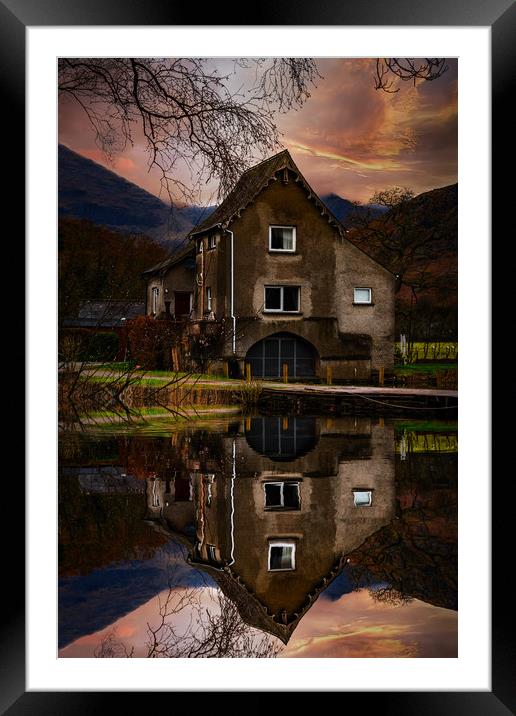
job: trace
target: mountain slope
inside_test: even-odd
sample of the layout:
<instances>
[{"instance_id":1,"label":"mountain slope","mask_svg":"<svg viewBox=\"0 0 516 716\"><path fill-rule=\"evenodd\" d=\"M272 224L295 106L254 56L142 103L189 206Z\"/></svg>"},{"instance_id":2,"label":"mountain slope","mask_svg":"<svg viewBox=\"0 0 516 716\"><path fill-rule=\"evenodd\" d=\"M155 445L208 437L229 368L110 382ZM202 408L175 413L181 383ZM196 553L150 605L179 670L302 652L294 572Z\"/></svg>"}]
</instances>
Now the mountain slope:
<instances>
[{"instance_id":1,"label":"mountain slope","mask_svg":"<svg viewBox=\"0 0 516 716\"><path fill-rule=\"evenodd\" d=\"M358 205L334 193L330 193L321 197L322 200L339 221L349 229L354 225L357 218L368 217L372 219L380 215L386 211L386 207L370 204Z\"/></svg>"},{"instance_id":2,"label":"mountain slope","mask_svg":"<svg viewBox=\"0 0 516 716\"><path fill-rule=\"evenodd\" d=\"M97 163L78 154L63 145L58 146L58 177L59 215L89 220L96 224L125 233L144 234L160 242L174 241L187 233L200 219L214 208L194 206L171 210L167 204L155 196Z\"/></svg>"}]
</instances>

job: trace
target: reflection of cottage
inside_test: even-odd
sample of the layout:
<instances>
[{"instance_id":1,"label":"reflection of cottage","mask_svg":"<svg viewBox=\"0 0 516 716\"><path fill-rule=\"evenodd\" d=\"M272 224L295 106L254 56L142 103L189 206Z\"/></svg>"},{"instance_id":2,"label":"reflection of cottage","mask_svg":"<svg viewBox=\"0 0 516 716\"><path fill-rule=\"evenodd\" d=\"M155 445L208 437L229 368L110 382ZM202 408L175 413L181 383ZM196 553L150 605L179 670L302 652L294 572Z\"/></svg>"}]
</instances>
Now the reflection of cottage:
<instances>
[{"instance_id":1,"label":"reflection of cottage","mask_svg":"<svg viewBox=\"0 0 516 716\"><path fill-rule=\"evenodd\" d=\"M345 229L312 190L286 150L246 171L221 205L190 234L190 248L147 272L147 314L154 315L169 311L177 317L188 315L197 322L207 319L224 319L226 341L223 357L232 363L234 374L243 373L244 364L248 362L255 377L275 378L281 375L286 365L290 376L300 378L325 377L330 368L335 379L369 378L371 372L382 367L388 370L393 366L394 278L389 272L347 240Z\"/></svg>"},{"instance_id":2,"label":"reflection of cottage","mask_svg":"<svg viewBox=\"0 0 516 716\"><path fill-rule=\"evenodd\" d=\"M328 421L322 419L312 422L312 450L302 457L294 451L279 457L256 450L255 438L261 426L242 424L237 434L224 440L225 457L218 462L224 468L215 471L211 459L206 463L193 461L197 469L190 471L191 499L187 506L174 496L177 482L164 488L159 517L175 532L189 534L191 542L190 561L211 573L226 594L236 602L244 620L287 641L299 620L320 592L341 569L345 555L357 548L370 535L391 521L394 515L393 428L372 424L370 420L350 418ZM282 424L292 441L296 441L296 429ZM306 439L310 425L302 423L301 433ZM186 525L186 510L193 522ZM154 494L148 493L148 504Z\"/></svg>"}]
</instances>

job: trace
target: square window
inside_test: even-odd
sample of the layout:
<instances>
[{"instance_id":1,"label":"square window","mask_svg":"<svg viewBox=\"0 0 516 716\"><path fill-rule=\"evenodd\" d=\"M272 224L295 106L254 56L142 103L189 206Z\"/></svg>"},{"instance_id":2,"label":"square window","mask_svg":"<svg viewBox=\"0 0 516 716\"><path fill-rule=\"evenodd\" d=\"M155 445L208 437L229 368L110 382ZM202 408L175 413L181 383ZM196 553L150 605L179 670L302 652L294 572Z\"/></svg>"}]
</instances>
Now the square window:
<instances>
[{"instance_id":1,"label":"square window","mask_svg":"<svg viewBox=\"0 0 516 716\"><path fill-rule=\"evenodd\" d=\"M371 288L354 288L354 303L358 303L369 304L371 303L371 295L372 291Z\"/></svg>"},{"instance_id":2,"label":"square window","mask_svg":"<svg viewBox=\"0 0 516 716\"><path fill-rule=\"evenodd\" d=\"M293 313L300 311L300 286L265 286L265 292L264 311L290 312Z\"/></svg>"},{"instance_id":3,"label":"square window","mask_svg":"<svg viewBox=\"0 0 516 716\"><path fill-rule=\"evenodd\" d=\"M296 232L295 227L283 226L269 226L269 251L284 251L291 252L295 251Z\"/></svg>"},{"instance_id":4,"label":"square window","mask_svg":"<svg viewBox=\"0 0 516 716\"><path fill-rule=\"evenodd\" d=\"M372 492L365 490L353 490L354 501L354 505L357 507L372 506Z\"/></svg>"},{"instance_id":5,"label":"square window","mask_svg":"<svg viewBox=\"0 0 516 716\"><path fill-rule=\"evenodd\" d=\"M295 543L273 542L269 544L269 552L268 567L269 571L290 571L295 569Z\"/></svg>"},{"instance_id":6,"label":"square window","mask_svg":"<svg viewBox=\"0 0 516 716\"><path fill-rule=\"evenodd\" d=\"M299 483L295 482L287 481L285 482L276 482L264 483L265 502L264 503L265 509L278 510L300 510L300 498Z\"/></svg>"}]
</instances>

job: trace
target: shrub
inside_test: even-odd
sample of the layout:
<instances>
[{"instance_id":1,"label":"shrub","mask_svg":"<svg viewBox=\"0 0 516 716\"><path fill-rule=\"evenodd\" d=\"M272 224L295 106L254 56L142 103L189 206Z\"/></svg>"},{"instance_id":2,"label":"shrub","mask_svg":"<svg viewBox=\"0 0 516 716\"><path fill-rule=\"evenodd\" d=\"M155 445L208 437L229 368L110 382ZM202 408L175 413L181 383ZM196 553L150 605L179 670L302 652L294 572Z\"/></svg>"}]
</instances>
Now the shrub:
<instances>
[{"instance_id":1,"label":"shrub","mask_svg":"<svg viewBox=\"0 0 516 716\"><path fill-rule=\"evenodd\" d=\"M132 360L145 369L168 369L171 365L171 348L179 339L179 330L172 321L155 319L149 316L140 316L128 322L128 331L129 349Z\"/></svg>"},{"instance_id":2,"label":"shrub","mask_svg":"<svg viewBox=\"0 0 516 716\"><path fill-rule=\"evenodd\" d=\"M119 349L119 337L117 333L112 331L95 332L82 328L71 328L60 331L59 340L59 360L64 362L95 361L111 361L115 359Z\"/></svg>"},{"instance_id":3,"label":"shrub","mask_svg":"<svg viewBox=\"0 0 516 716\"><path fill-rule=\"evenodd\" d=\"M84 348L84 360L109 361L113 361L116 357L118 353L120 345L119 337L116 332L98 332L91 334Z\"/></svg>"},{"instance_id":4,"label":"shrub","mask_svg":"<svg viewBox=\"0 0 516 716\"><path fill-rule=\"evenodd\" d=\"M263 392L263 384L257 381L252 381L242 385L239 391L238 397L238 401L245 412L251 409L257 405Z\"/></svg>"}]
</instances>

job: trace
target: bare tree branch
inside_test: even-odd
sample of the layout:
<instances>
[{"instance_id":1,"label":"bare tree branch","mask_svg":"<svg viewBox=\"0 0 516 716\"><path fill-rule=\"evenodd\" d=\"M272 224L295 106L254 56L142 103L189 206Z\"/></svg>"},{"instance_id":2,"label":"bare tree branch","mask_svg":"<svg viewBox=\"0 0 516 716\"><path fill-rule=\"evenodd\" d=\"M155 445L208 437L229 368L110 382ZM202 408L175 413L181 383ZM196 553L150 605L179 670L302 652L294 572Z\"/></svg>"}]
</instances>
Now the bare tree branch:
<instances>
[{"instance_id":1,"label":"bare tree branch","mask_svg":"<svg viewBox=\"0 0 516 716\"><path fill-rule=\"evenodd\" d=\"M264 157L280 146L279 135L274 119L275 114L303 104L310 95L309 90L319 76L315 62L309 58L234 59L234 72L222 75L204 59L186 58L64 58L59 61L59 91L61 98L76 101L85 113L94 131L97 144L110 158L134 142L137 127L141 130L146 142L149 168L156 167L161 175L161 186L172 201L192 201L202 183L214 178L219 180L219 199L226 195L246 168L259 156ZM254 67L256 84L249 90L233 89L236 73L241 70L248 73ZM180 167L190 175L191 183L178 179Z\"/></svg>"},{"instance_id":2,"label":"bare tree branch","mask_svg":"<svg viewBox=\"0 0 516 716\"><path fill-rule=\"evenodd\" d=\"M399 82L412 81L415 85L417 80L432 81L441 77L448 69L445 58L378 58L376 62L375 83L375 89L380 89L389 93L396 93L400 90Z\"/></svg>"}]
</instances>

